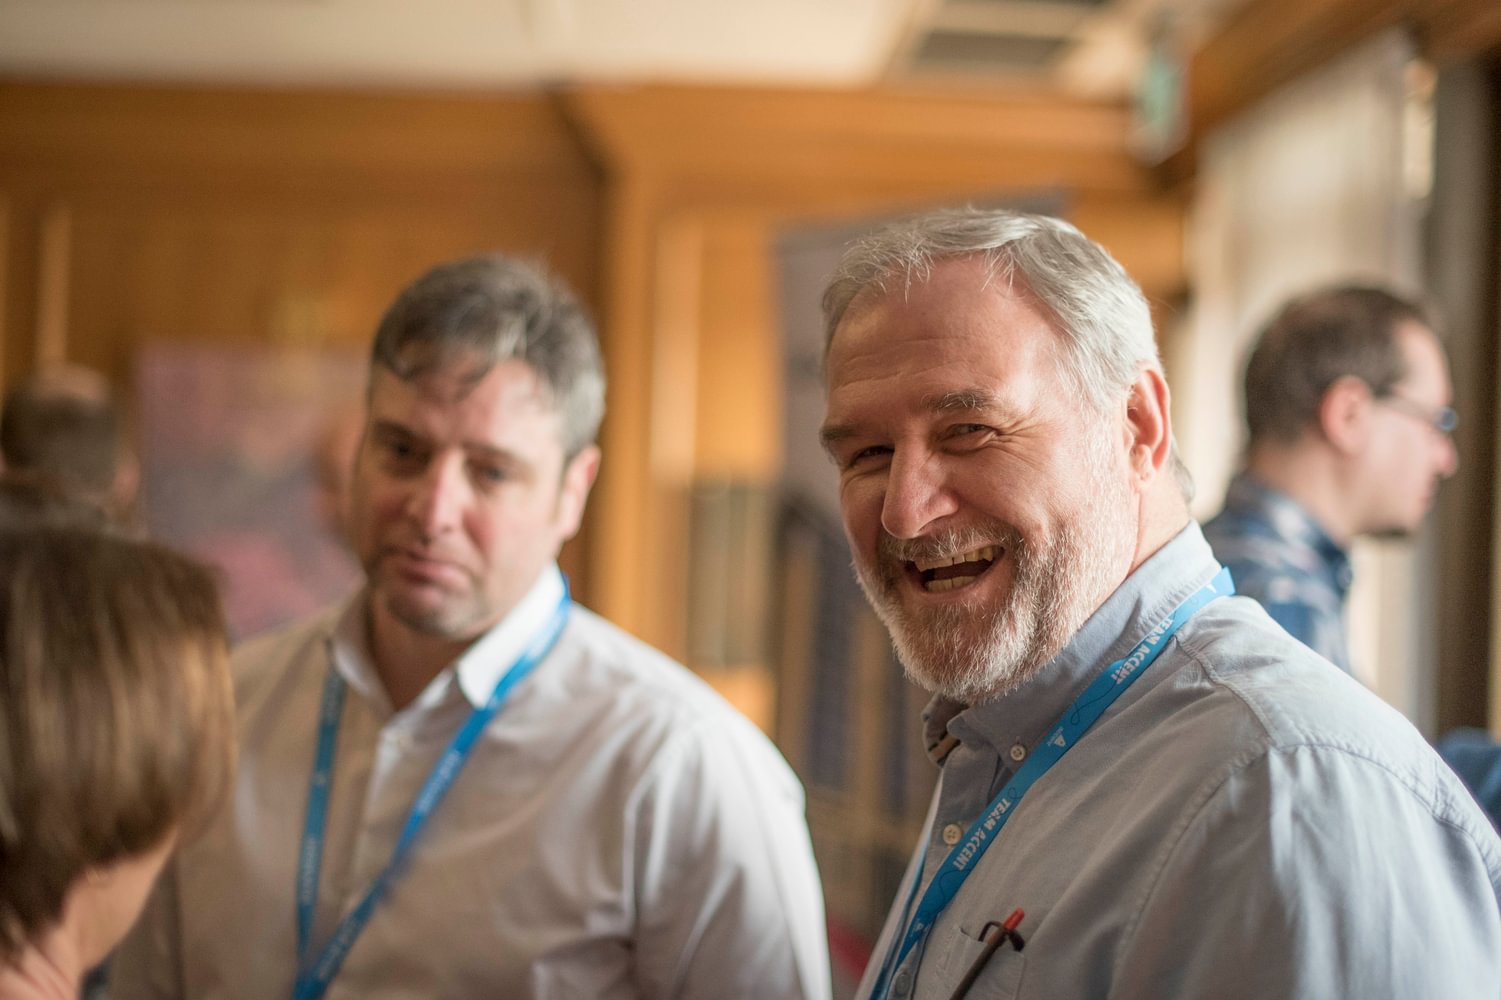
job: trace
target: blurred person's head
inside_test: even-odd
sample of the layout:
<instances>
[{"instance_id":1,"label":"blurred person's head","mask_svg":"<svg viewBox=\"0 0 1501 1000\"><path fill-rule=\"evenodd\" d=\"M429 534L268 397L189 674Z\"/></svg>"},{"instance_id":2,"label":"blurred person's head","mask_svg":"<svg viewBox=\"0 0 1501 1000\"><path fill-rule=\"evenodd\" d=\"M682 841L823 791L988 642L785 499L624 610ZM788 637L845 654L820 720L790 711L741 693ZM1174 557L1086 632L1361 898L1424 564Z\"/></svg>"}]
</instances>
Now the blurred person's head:
<instances>
[{"instance_id":1,"label":"blurred person's head","mask_svg":"<svg viewBox=\"0 0 1501 1000\"><path fill-rule=\"evenodd\" d=\"M104 529L109 522L108 513L91 499L67 488L54 479L38 473L16 470L0 470L0 531L44 527L71 527Z\"/></svg>"},{"instance_id":2,"label":"blurred person's head","mask_svg":"<svg viewBox=\"0 0 1501 1000\"><path fill-rule=\"evenodd\" d=\"M125 447L120 415L107 381L95 371L74 365L44 370L16 384L5 395L0 411L0 457L7 468L32 472L52 478L68 490L84 494L113 513L124 513L134 500L139 477L136 463Z\"/></svg>"},{"instance_id":3,"label":"blurred person's head","mask_svg":"<svg viewBox=\"0 0 1501 1000\"><path fill-rule=\"evenodd\" d=\"M842 514L860 584L890 631L909 675L929 689L968 704L1003 696L1042 669L1129 573L1187 522L1187 479L1174 455L1167 398L1147 303L1139 289L1104 249L1061 220L1007 211L941 211L896 223L860 240L847 251L824 296L828 405L822 440L839 470Z\"/></svg>"},{"instance_id":4,"label":"blurred person's head","mask_svg":"<svg viewBox=\"0 0 1501 1000\"><path fill-rule=\"evenodd\" d=\"M35 528L0 532L0 983L22 984L38 976L76 977L103 958L137 917L156 875L175 844L194 835L227 789L234 756L233 709L222 613L214 580L204 568L158 545L79 528Z\"/></svg>"},{"instance_id":5,"label":"blurred person's head","mask_svg":"<svg viewBox=\"0 0 1501 1000\"><path fill-rule=\"evenodd\" d=\"M1376 286L1340 285L1305 294L1286 303L1263 329L1247 361L1244 384L1244 407L1249 434L1248 465L1271 480L1300 499L1308 499L1336 540L1344 543L1358 535L1399 535L1415 530L1433 503L1439 481L1457 471L1457 454L1450 435L1455 424L1447 362L1433 323L1419 305ZM1325 496L1306 498L1298 495L1324 487ZM1296 468L1297 476L1278 474Z\"/></svg>"},{"instance_id":6,"label":"blurred person's head","mask_svg":"<svg viewBox=\"0 0 1501 1000\"><path fill-rule=\"evenodd\" d=\"M353 544L367 572L377 629L392 623L416 633L458 643L472 640L507 614L576 531L600 460L595 440L604 405L604 373L594 329L571 293L539 268L501 255L486 255L438 266L402 291L380 322L373 345L366 428L355 464L349 512Z\"/></svg>"}]
</instances>

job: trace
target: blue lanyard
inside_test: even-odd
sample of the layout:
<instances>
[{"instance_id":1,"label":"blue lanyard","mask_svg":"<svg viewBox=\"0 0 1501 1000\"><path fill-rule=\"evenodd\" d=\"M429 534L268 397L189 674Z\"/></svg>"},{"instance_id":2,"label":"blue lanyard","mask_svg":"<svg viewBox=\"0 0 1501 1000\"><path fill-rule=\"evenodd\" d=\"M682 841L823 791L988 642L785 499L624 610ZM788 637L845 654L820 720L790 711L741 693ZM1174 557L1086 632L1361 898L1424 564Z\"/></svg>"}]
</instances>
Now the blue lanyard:
<instances>
[{"instance_id":1,"label":"blue lanyard","mask_svg":"<svg viewBox=\"0 0 1501 1000\"><path fill-rule=\"evenodd\" d=\"M1127 656L1110 664L1067 709L1013 777L945 858L914 911L898 947L888 949L872 997L885 1000L892 972L899 968L914 948L923 942L938 918L978 864L1024 795L1091 727L1128 686L1148 668L1182 624L1211 600L1235 592L1229 570L1221 567L1219 573L1147 633ZM903 912L910 912L922 873L917 872Z\"/></svg>"},{"instance_id":2,"label":"blue lanyard","mask_svg":"<svg viewBox=\"0 0 1501 1000\"><path fill-rule=\"evenodd\" d=\"M315 1000L323 995L377 905L404 864L417 835L466 762L481 733L503 705L512 690L547 655L561 633L569 613L570 599L565 579L563 593L549 621L539 630L514 664L500 678L486 703L474 709L426 780L414 802L389 862L338 928L315 962L308 963L309 942L316 904L337 733L346 685L331 665L324 686L319 722L319 735L307 801L305 825L297 871L298 973L292 1000Z\"/></svg>"}]
</instances>

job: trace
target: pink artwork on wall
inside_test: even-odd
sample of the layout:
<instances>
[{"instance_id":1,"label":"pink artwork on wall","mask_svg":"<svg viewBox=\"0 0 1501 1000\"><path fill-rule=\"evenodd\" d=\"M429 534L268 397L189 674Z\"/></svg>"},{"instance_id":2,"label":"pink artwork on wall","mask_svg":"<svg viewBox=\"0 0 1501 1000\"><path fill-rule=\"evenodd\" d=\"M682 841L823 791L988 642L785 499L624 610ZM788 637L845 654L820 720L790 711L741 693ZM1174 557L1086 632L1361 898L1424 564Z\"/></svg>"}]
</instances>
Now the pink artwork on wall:
<instances>
[{"instance_id":1,"label":"pink artwork on wall","mask_svg":"<svg viewBox=\"0 0 1501 1000\"><path fill-rule=\"evenodd\" d=\"M357 439L357 409L362 397L367 361L354 351L283 352L256 346L207 346L158 342L145 349L137 361L135 383L142 471L142 515L152 537L191 553L221 570L230 629L240 640L317 610L351 592L359 580L359 569L342 538L335 511Z\"/></svg>"}]
</instances>

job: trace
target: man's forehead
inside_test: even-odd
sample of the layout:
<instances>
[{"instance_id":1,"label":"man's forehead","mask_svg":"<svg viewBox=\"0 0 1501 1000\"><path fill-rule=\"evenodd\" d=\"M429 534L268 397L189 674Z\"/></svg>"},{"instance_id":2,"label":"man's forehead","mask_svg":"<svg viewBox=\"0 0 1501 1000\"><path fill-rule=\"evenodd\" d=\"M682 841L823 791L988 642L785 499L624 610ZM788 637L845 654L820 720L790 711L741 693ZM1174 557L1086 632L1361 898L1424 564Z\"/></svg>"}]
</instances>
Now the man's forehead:
<instances>
[{"instance_id":1,"label":"man's forehead","mask_svg":"<svg viewBox=\"0 0 1501 1000\"><path fill-rule=\"evenodd\" d=\"M1434 331L1420 323L1408 320L1397 327L1397 341L1407 369L1404 381L1416 383L1439 382L1446 391L1449 386L1449 368L1442 342Z\"/></svg>"}]
</instances>

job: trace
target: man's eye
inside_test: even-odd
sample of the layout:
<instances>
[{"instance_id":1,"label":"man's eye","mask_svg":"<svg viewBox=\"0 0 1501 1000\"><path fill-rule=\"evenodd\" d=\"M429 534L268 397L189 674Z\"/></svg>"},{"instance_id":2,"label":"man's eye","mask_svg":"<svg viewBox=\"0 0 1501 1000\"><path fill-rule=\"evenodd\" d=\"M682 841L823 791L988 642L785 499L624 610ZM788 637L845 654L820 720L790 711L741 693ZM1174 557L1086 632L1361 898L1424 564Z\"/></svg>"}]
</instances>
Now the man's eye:
<instances>
[{"instance_id":1,"label":"man's eye","mask_svg":"<svg viewBox=\"0 0 1501 1000\"><path fill-rule=\"evenodd\" d=\"M415 467L421 465L425 457L421 450L411 442L400 439L386 439L378 442L378 447L381 458L387 465L402 469Z\"/></svg>"},{"instance_id":2,"label":"man's eye","mask_svg":"<svg viewBox=\"0 0 1501 1000\"><path fill-rule=\"evenodd\" d=\"M994 429L988 425L973 423L962 423L953 425L948 430L946 435L949 440L962 444L980 444L990 439L995 434Z\"/></svg>"},{"instance_id":3,"label":"man's eye","mask_svg":"<svg viewBox=\"0 0 1501 1000\"><path fill-rule=\"evenodd\" d=\"M849 455L844 464L846 468L854 468L858 466L873 464L883 460L891 454L891 446L877 445L858 449Z\"/></svg>"},{"instance_id":4,"label":"man's eye","mask_svg":"<svg viewBox=\"0 0 1501 1000\"><path fill-rule=\"evenodd\" d=\"M488 485L497 485L507 481L510 477L508 470L500 466L488 465L474 466L474 474L477 479Z\"/></svg>"}]
</instances>

